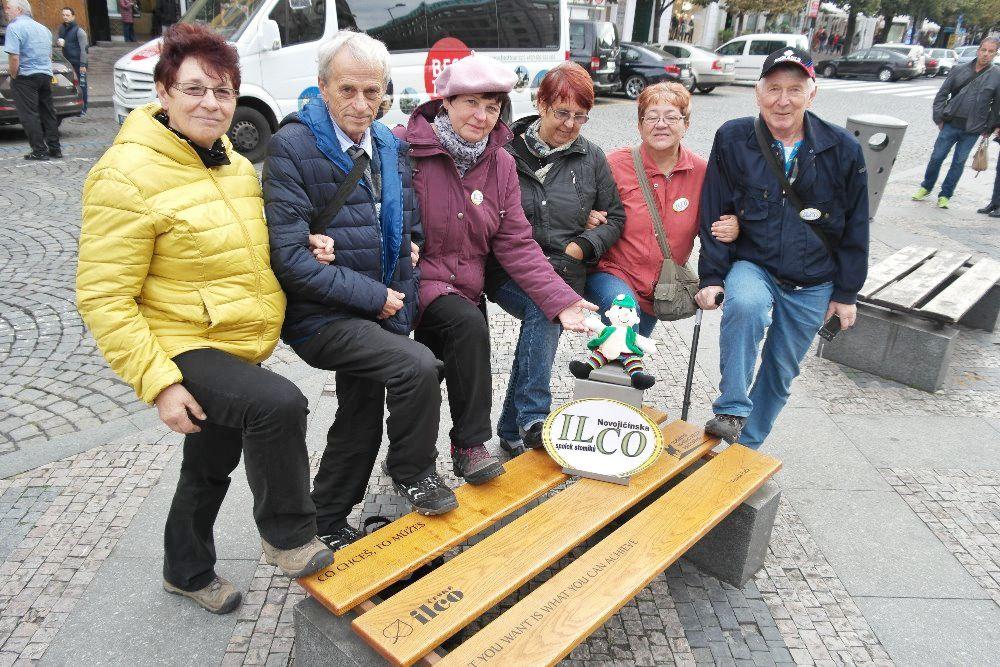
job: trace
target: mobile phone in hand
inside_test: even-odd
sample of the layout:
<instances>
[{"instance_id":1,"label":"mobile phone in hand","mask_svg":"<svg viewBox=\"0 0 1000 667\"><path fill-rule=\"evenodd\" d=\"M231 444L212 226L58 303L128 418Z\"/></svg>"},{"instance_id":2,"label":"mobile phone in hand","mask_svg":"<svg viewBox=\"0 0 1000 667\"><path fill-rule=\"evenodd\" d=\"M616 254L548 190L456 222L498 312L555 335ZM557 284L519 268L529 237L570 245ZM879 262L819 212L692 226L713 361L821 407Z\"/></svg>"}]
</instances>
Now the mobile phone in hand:
<instances>
[{"instance_id":1,"label":"mobile phone in hand","mask_svg":"<svg viewBox=\"0 0 1000 667\"><path fill-rule=\"evenodd\" d=\"M834 314L826 321L818 333L820 337L827 341L831 341L841 330L841 322L838 315Z\"/></svg>"}]
</instances>

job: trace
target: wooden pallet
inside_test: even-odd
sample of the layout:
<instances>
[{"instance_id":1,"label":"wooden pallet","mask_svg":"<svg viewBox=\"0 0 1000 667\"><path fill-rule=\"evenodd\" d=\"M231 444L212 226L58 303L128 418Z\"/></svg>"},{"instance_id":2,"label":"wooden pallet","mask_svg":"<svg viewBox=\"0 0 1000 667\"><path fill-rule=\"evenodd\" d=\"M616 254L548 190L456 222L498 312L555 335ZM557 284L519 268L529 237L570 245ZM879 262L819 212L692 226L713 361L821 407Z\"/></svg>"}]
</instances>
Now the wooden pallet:
<instances>
[{"instance_id":1,"label":"wooden pallet","mask_svg":"<svg viewBox=\"0 0 1000 667\"><path fill-rule=\"evenodd\" d=\"M351 623L357 633L393 665L431 664L443 659L437 649L446 640L702 457L709 461L581 557L442 660L448 664L485 664L491 655L510 664L544 664L558 661L781 468L778 461L737 445L714 457L707 456L718 441L693 425L678 421L661 426L667 447L659 460L624 486L580 478L427 575L382 601L376 594L428 562L569 479L543 451L530 451L507 463L507 473L485 485L458 488L459 509L439 517L406 516L337 552L334 566L325 571L299 580L305 589L330 611L340 615L351 609L362 612Z\"/></svg>"},{"instance_id":2,"label":"wooden pallet","mask_svg":"<svg viewBox=\"0 0 1000 667\"><path fill-rule=\"evenodd\" d=\"M971 254L944 251L922 246L907 246L870 268L866 282L859 293L859 300L897 311L905 312L938 322L955 323L979 302L1000 279L1000 263L990 258L981 258L973 263Z\"/></svg>"}]
</instances>

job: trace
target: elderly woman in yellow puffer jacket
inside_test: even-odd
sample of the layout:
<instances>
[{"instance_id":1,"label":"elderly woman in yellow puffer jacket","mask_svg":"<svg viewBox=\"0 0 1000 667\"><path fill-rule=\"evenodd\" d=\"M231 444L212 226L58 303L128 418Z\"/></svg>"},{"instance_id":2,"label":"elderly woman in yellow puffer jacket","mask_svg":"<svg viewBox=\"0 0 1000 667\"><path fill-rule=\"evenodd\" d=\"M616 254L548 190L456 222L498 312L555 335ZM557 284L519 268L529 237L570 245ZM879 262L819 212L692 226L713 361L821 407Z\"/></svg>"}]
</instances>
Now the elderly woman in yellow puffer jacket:
<instances>
[{"instance_id":1,"label":"elderly woman in yellow puffer jacket","mask_svg":"<svg viewBox=\"0 0 1000 667\"><path fill-rule=\"evenodd\" d=\"M173 430L185 434L181 474L165 527L164 590L190 598L213 613L226 613L238 607L242 594L215 573L214 522L229 485L231 473L243 455L266 560L294 578L331 565L334 554L316 538L315 508L309 494L309 465L305 441L307 401L292 381L258 366L276 346L286 301L271 268L260 184L253 166L234 151L225 134L235 110L240 78L236 49L205 27L178 23L167 32L154 76L159 102L132 111L111 147L91 170L84 187L77 285L78 308L112 369L134 388L141 399L156 404L161 419Z\"/></svg>"}]
</instances>

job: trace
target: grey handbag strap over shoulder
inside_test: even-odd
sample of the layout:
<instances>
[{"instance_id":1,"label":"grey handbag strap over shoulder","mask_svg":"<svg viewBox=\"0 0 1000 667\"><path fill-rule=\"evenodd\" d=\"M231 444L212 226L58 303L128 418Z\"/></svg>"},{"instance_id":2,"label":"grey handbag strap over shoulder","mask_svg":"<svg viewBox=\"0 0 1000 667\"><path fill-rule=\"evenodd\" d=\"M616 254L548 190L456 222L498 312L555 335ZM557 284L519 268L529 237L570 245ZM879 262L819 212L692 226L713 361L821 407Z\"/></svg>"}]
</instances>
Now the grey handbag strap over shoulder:
<instances>
[{"instance_id":1,"label":"grey handbag strap over shoulder","mask_svg":"<svg viewBox=\"0 0 1000 667\"><path fill-rule=\"evenodd\" d=\"M665 260L673 260L667 241L663 222L653 195L651 185L645 173L639 147L632 147L631 153L637 180L641 189L654 224L654 233L662 251Z\"/></svg>"}]
</instances>

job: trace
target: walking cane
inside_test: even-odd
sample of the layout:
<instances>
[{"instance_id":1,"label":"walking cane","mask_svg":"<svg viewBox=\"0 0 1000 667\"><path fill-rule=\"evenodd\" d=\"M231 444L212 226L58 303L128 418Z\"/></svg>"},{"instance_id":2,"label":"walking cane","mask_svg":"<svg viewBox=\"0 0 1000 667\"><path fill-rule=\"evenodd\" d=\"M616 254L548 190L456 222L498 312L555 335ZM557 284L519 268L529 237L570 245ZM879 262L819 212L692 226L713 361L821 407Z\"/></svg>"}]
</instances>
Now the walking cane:
<instances>
[{"instance_id":1,"label":"walking cane","mask_svg":"<svg viewBox=\"0 0 1000 667\"><path fill-rule=\"evenodd\" d=\"M682 408L681 420L686 422L690 405L690 397L693 380L693 375L695 364L702 320L703 310L699 308L696 313L692 342L690 351L688 368ZM716 305L721 305L724 299L724 293L718 293L715 298Z\"/></svg>"}]
</instances>

